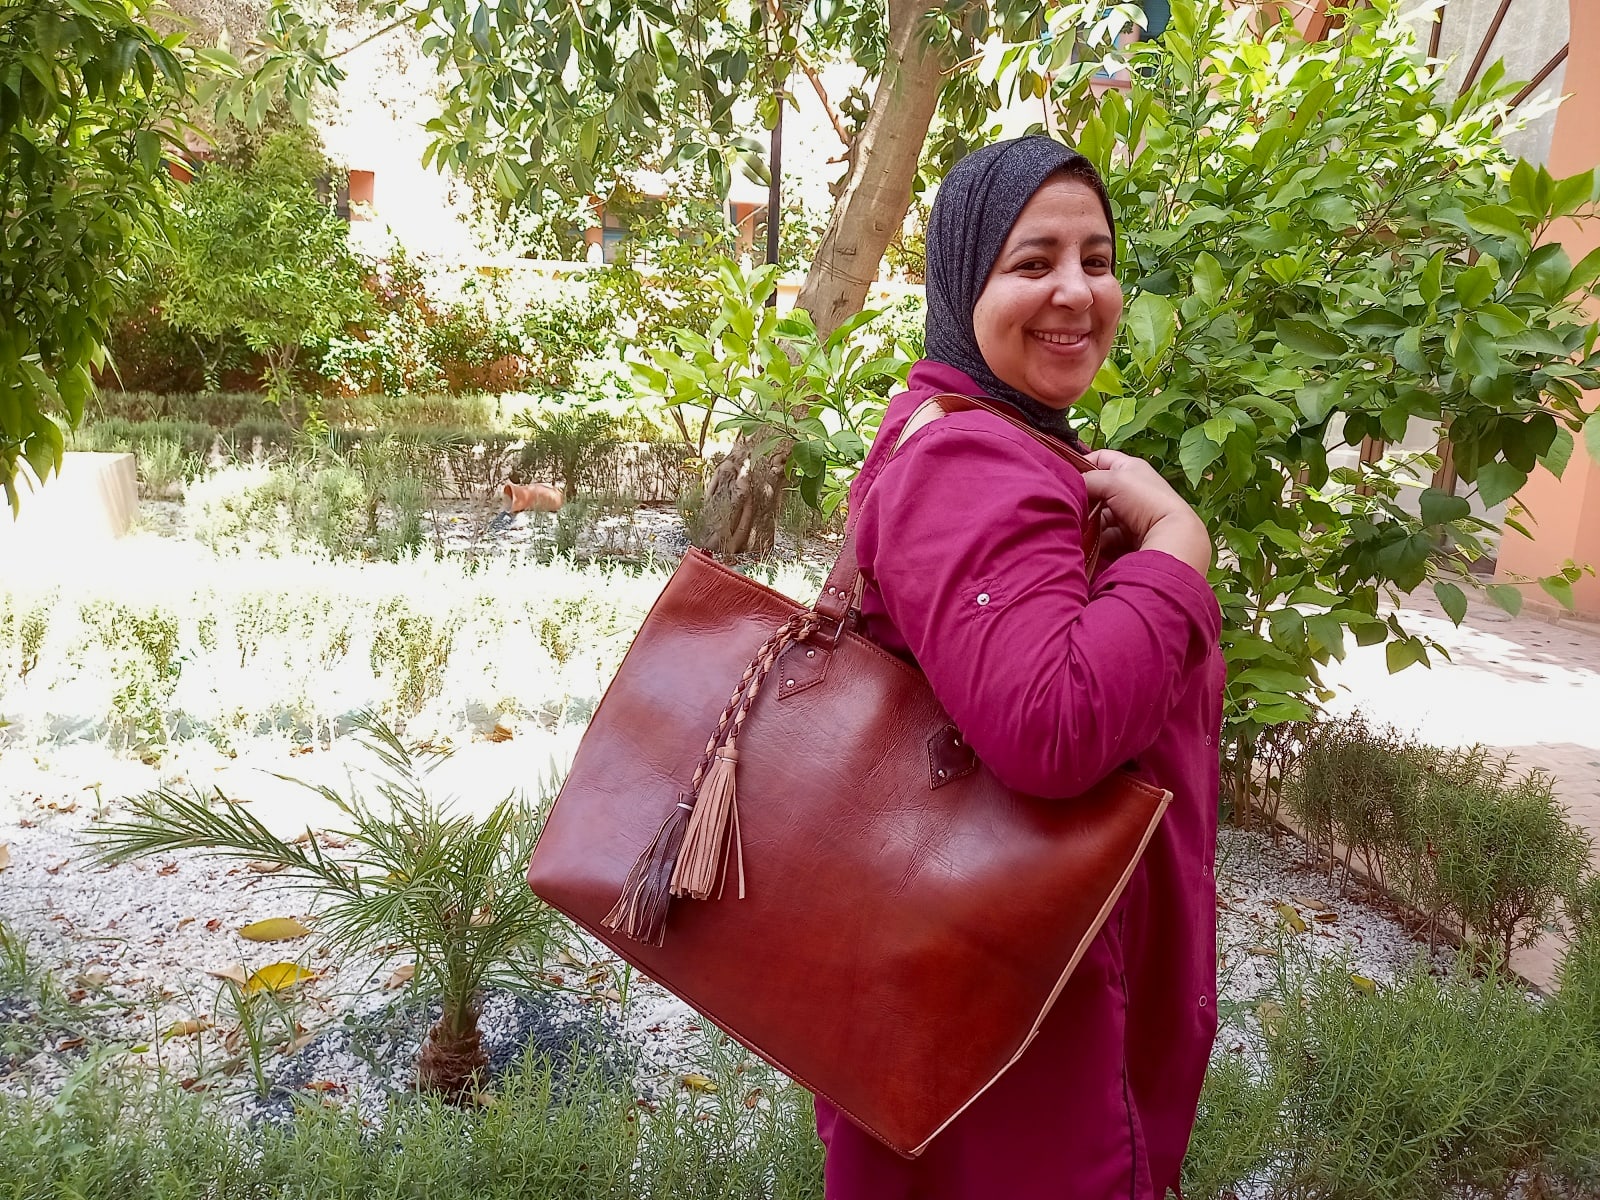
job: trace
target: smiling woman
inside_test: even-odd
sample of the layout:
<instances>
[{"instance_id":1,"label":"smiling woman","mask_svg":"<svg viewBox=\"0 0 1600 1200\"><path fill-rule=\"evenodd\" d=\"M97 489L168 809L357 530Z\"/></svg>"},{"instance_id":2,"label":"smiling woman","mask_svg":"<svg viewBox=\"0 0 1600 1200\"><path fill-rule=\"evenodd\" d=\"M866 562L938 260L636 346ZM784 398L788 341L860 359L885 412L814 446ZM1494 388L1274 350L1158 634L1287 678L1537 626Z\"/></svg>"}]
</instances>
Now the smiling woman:
<instances>
[{"instance_id":1,"label":"smiling woman","mask_svg":"<svg viewBox=\"0 0 1600 1200\"><path fill-rule=\"evenodd\" d=\"M984 766L1009 788L1066 806L1127 762L1174 797L1123 894L1023 1055L913 1160L897 1157L824 1099L816 1100L829 1200L1040 1200L1052 1198L1155 1200L1177 1185L1215 1027L1215 834L1221 694L1220 609L1205 579L1212 552L1205 526L1146 462L1110 451L1096 451L1085 474L998 412L950 404L951 413L930 419L929 399L949 392L1001 402L1041 432L1075 442L1066 419L1109 353L1122 310L1112 214L1099 178L1085 158L1044 136L987 146L948 173L929 217L926 358L912 369L907 390L892 400L851 496L862 579L861 632L924 671L937 698ZM1098 564L1084 555L1086 526L1104 520ZM906 1022L916 1021L916 995L905 997Z\"/></svg>"}]
</instances>

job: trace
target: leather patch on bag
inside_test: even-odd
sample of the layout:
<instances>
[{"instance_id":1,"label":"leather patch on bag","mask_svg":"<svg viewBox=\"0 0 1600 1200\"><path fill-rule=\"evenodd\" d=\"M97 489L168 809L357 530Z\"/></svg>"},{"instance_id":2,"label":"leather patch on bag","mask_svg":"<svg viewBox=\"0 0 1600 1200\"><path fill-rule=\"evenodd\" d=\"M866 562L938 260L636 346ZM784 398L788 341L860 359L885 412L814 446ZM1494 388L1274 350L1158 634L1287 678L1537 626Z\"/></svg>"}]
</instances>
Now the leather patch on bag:
<instances>
[{"instance_id":1,"label":"leather patch on bag","mask_svg":"<svg viewBox=\"0 0 1600 1200\"><path fill-rule=\"evenodd\" d=\"M947 725L929 739L930 785L932 789L937 789L976 770L978 763L975 753L961 736L955 726Z\"/></svg>"},{"instance_id":2,"label":"leather patch on bag","mask_svg":"<svg viewBox=\"0 0 1600 1200\"><path fill-rule=\"evenodd\" d=\"M778 700L784 700L822 682L825 678L832 653L803 641L791 646L780 655L773 670Z\"/></svg>"}]
</instances>

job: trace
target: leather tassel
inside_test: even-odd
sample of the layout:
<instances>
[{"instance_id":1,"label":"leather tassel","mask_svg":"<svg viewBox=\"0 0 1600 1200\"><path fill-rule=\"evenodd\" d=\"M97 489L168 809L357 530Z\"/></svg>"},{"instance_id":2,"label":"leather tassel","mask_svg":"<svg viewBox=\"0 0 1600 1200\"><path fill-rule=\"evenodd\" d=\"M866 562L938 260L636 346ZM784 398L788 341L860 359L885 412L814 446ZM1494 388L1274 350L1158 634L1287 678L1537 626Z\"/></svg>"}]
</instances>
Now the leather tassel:
<instances>
[{"instance_id":1,"label":"leather tassel","mask_svg":"<svg viewBox=\"0 0 1600 1200\"><path fill-rule=\"evenodd\" d=\"M733 852L740 857L742 897L742 849L738 847L735 775L738 754L734 737L730 737L727 743L716 751L715 757L700 786L671 883L672 895L706 900L718 884L719 870L730 842L736 843Z\"/></svg>"},{"instance_id":2,"label":"leather tassel","mask_svg":"<svg viewBox=\"0 0 1600 1200\"><path fill-rule=\"evenodd\" d=\"M667 916L672 897L671 883L693 807L684 796L680 798L649 846L641 855L630 872L617 903L602 921L603 925L635 940L657 946L663 943Z\"/></svg>"}]
</instances>

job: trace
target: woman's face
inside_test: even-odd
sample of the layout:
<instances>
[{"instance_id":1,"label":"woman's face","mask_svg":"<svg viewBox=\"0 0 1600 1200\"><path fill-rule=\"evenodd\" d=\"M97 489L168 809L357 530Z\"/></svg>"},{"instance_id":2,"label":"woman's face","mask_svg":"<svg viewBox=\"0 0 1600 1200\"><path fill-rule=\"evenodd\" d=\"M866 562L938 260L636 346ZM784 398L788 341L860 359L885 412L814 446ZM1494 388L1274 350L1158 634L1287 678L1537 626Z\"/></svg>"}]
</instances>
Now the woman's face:
<instances>
[{"instance_id":1,"label":"woman's face","mask_svg":"<svg viewBox=\"0 0 1600 1200\"><path fill-rule=\"evenodd\" d=\"M978 348L995 377L1052 408L1066 409L1084 395L1109 353L1123 308L1123 293L1113 270L1114 240L1098 198L1087 184L1069 177L1056 177L1043 184L1023 209L999 255L972 314Z\"/></svg>"}]
</instances>

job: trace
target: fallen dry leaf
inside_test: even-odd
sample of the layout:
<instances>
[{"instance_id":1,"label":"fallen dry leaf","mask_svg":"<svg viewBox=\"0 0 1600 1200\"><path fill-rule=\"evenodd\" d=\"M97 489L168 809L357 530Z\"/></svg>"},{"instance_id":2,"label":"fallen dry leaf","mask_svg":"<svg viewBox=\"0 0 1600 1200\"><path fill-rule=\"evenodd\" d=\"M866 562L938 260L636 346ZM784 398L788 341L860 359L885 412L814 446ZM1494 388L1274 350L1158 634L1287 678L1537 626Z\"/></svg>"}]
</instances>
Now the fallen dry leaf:
<instances>
[{"instance_id":1,"label":"fallen dry leaf","mask_svg":"<svg viewBox=\"0 0 1600 1200\"><path fill-rule=\"evenodd\" d=\"M743 1102L745 1107L751 1109L755 1108L763 1095L763 1090L760 1088L754 1088L745 1096Z\"/></svg>"},{"instance_id":2,"label":"fallen dry leaf","mask_svg":"<svg viewBox=\"0 0 1600 1200\"><path fill-rule=\"evenodd\" d=\"M267 991L281 991L315 977L315 973L307 970L292 962L277 962L258 969L249 976L245 984L246 990L250 992Z\"/></svg>"},{"instance_id":3,"label":"fallen dry leaf","mask_svg":"<svg viewBox=\"0 0 1600 1200\"><path fill-rule=\"evenodd\" d=\"M513 739L515 731L502 723L497 722L495 726L485 735L485 740L494 743L501 743Z\"/></svg>"},{"instance_id":4,"label":"fallen dry leaf","mask_svg":"<svg viewBox=\"0 0 1600 1200\"><path fill-rule=\"evenodd\" d=\"M318 1032L303 1033L284 1044L280 1052L284 1057L292 1056L309 1044L319 1036Z\"/></svg>"},{"instance_id":5,"label":"fallen dry leaf","mask_svg":"<svg viewBox=\"0 0 1600 1200\"><path fill-rule=\"evenodd\" d=\"M70 1050L78 1048L85 1044L85 1038L80 1036L64 1039L56 1048L58 1052Z\"/></svg>"},{"instance_id":6,"label":"fallen dry leaf","mask_svg":"<svg viewBox=\"0 0 1600 1200\"><path fill-rule=\"evenodd\" d=\"M1304 933L1310 927L1291 904L1284 902L1279 902L1274 907L1286 926L1296 933Z\"/></svg>"},{"instance_id":7,"label":"fallen dry leaf","mask_svg":"<svg viewBox=\"0 0 1600 1200\"><path fill-rule=\"evenodd\" d=\"M198 918L190 916L180 918L177 924L177 929L180 930L184 928L188 925L194 923Z\"/></svg>"},{"instance_id":8,"label":"fallen dry leaf","mask_svg":"<svg viewBox=\"0 0 1600 1200\"><path fill-rule=\"evenodd\" d=\"M212 1022L204 1017L176 1022L163 1033L163 1039L169 1039L196 1035L212 1027Z\"/></svg>"},{"instance_id":9,"label":"fallen dry leaf","mask_svg":"<svg viewBox=\"0 0 1600 1200\"><path fill-rule=\"evenodd\" d=\"M383 987L389 990L397 989L412 981L414 977L416 968L415 963L403 965L395 969Z\"/></svg>"},{"instance_id":10,"label":"fallen dry leaf","mask_svg":"<svg viewBox=\"0 0 1600 1200\"><path fill-rule=\"evenodd\" d=\"M1274 948L1268 946L1256 944L1248 947L1247 952L1252 955L1266 957L1277 957L1279 952Z\"/></svg>"},{"instance_id":11,"label":"fallen dry leaf","mask_svg":"<svg viewBox=\"0 0 1600 1200\"><path fill-rule=\"evenodd\" d=\"M588 969L588 964L576 958L567 950L563 949L558 954L558 961L565 965L580 969Z\"/></svg>"},{"instance_id":12,"label":"fallen dry leaf","mask_svg":"<svg viewBox=\"0 0 1600 1200\"><path fill-rule=\"evenodd\" d=\"M312 931L292 916L268 919L247 924L238 931L241 936L248 940L260 942L272 942L298 939L309 935Z\"/></svg>"},{"instance_id":13,"label":"fallen dry leaf","mask_svg":"<svg viewBox=\"0 0 1600 1200\"><path fill-rule=\"evenodd\" d=\"M1255 1008L1264 1033L1269 1037L1275 1036L1285 1014L1282 1006L1272 1000L1263 1000Z\"/></svg>"},{"instance_id":14,"label":"fallen dry leaf","mask_svg":"<svg viewBox=\"0 0 1600 1200\"><path fill-rule=\"evenodd\" d=\"M1376 990L1376 984L1372 979L1356 974L1352 973L1350 977L1352 984L1360 991L1369 995L1374 994Z\"/></svg>"},{"instance_id":15,"label":"fallen dry leaf","mask_svg":"<svg viewBox=\"0 0 1600 1200\"><path fill-rule=\"evenodd\" d=\"M1330 911L1320 911L1313 914L1313 920L1322 923L1332 923L1337 921L1338 917L1337 913Z\"/></svg>"},{"instance_id":16,"label":"fallen dry leaf","mask_svg":"<svg viewBox=\"0 0 1600 1200\"><path fill-rule=\"evenodd\" d=\"M315 1080L304 1085L305 1089L322 1093L335 1092L343 1094L348 1090L346 1085L338 1082L325 1080Z\"/></svg>"},{"instance_id":17,"label":"fallen dry leaf","mask_svg":"<svg viewBox=\"0 0 1600 1200\"><path fill-rule=\"evenodd\" d=\"M273 874L286 869L287 863L261 860L253 860L246 863L246 870L258 874Z\"/></svg>"},{"instance_id":18,"label":"fallen dry leaf","mask_svg":"<svg viewBox=\"0 0 1600 1200\"><path fill-rule=\"evenodd\" d=\"M97 969L84 972L78 978L78 982L90 987L98 988L106 985L110 978L110 972Z\"/></svg>"},{"instance_id":19,"label":"fallen dry leaf","mask_svg":"<svg viewBox=\"0 0 1600 1200\"><path fill-rule=\"evenodd\" d=\"M614 988L609 988L600 993L601 997L616 1003L621 1003L622 999L620 992Z\"/></svg>"},{"instance_id":20,"label":"fallen dry leaf","mask_svg":"<svg viewBox=\"0 0 1600 1200\"><path fill-rule=\"evenodd\" d=\"M1300 907L1308 909L1314 912L1331 911L1331 905L1314 897L1303 895L1290 895L1289 900Z\"/></svg>"},{"instance_id":21,"label":"fallen dry leaf","mask_svg":"<svg viewBox=\"0 0 1600 1200\"><path fill-rule=\"evenodd\" d=\"M45 868L47 874L54 876L71 863L72 859L68 858L61 861L52 867Z\"/></svg>"},{"instance_id":22,"label":"fallen dry leaf","mask_svg":"<svg viewBox=\"0 0 1600 1200\"><path fill-rule=\"evenodd\" d=\"M172 861L164 864L157 869L156 874L159 876L170 876L174 874L178 871L178 865L176 861Z\"/></svg>"},{"instance_id":23,"label":"fallen dry leaf","mask_svg":"<svg viewBox=\"0 0 1600 1200\"><path fill-rule=\"evenodd\" d=\"M222 970L206 970L206 974L212 977L231 981L242 987L247 984L247 976L245 967L241 964L237 964Z\"/></svg>"},{"instance_id":24,"label":"fallen dry leaf","mask_svg":"<svg viewBox=\"0 0 1600 1200\"><path fill-rule=\"evenodd\" d=\"M694 1092L707 1093L715 1093L718 1089L717 1084L707 1076L699 1073L690 1073L681 1077L680 1082L684 1087Z\"/></svg>"},{"instance_id":25,"label":"fallen dry leaf","mask_svg":"<svg viewBox=\"0 0 1600 1200\"><path fill-rule=\"evenodd\" d=\"M0 843L0 870L3 870L10 866L11 858L8 843Z\"/></svg>"}]
</instances>

